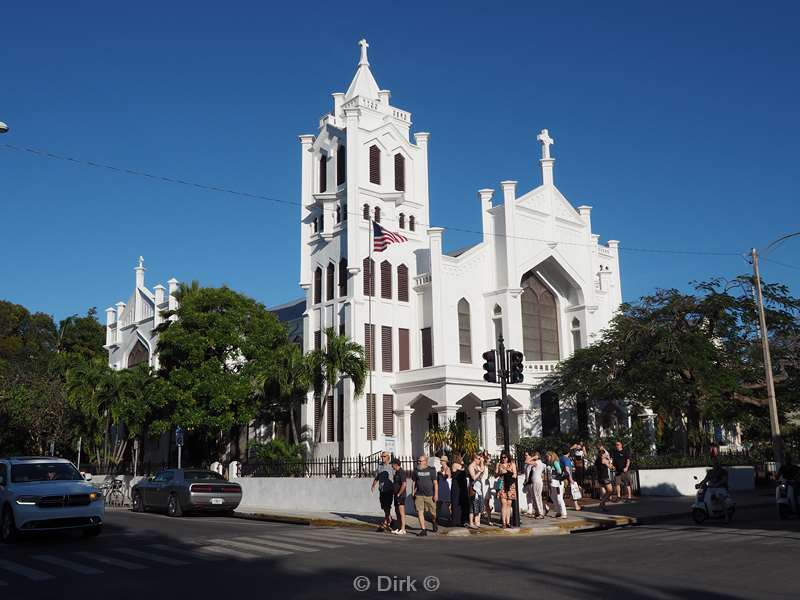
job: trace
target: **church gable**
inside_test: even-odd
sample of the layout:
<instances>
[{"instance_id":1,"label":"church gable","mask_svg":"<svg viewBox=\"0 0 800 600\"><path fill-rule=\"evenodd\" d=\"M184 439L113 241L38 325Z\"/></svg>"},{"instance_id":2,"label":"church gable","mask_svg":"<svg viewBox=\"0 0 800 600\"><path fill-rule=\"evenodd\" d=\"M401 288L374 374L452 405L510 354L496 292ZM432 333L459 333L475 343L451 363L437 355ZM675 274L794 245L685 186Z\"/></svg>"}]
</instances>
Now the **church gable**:
<instances>
[{"instance_id":1,"label":"church gable","mask_svg":"<svg viewBox=\"0 0 800 600\"><path fill-rule=\"evenodd\" d=\"M542 185L530 191L517 199L517 207L522 212L529 211L535 215L544 216L553 216L563 221L573 224L583 226L584 224L578 212L564 196L555 186L548 186Z\"/></svg>"}]
</instances>

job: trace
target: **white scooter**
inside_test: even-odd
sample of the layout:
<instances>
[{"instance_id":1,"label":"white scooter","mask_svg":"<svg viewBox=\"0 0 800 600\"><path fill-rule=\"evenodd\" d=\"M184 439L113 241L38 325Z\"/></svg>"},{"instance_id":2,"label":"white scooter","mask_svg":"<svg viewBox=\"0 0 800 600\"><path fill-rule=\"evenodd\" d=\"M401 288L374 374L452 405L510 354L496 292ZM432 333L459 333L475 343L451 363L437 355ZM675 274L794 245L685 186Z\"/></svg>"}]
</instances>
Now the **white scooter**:
<instances>
[{"instance_id":1,"label":"white scooter","mask_svg":"<svg viewBox=\"0 0 800 600\"><path fill-rule=\"evenodd\" d=\"M706 484L697 489L698 490L695 502L691 506L692 516L696 524L702 524L707 518L724 518L726 523L729 523L735 512L736 503L725 488L717 487L710 487ZM696 475L693 479L697 480Z\"/></svg>"},{"instance_id":2,"label":"white scooter","mask_svg":"<svg viewBox=\"0 0 800 600\"><path fill-rule=\"evenodd\" d=\"M776 487L776 502L780 519L786 519L792 514L800 514L800 508L796 494L795 489L797 482L791 482L781 476Z\"/></svg>"}]
</instances>

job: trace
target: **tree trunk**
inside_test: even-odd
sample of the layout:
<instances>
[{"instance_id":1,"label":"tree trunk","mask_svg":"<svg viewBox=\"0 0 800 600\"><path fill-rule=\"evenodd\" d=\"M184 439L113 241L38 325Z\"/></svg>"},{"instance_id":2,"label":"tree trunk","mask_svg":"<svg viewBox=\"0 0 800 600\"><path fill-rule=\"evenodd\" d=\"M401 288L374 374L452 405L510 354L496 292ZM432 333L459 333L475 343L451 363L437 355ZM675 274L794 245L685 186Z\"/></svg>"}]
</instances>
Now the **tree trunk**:
<instances>
[{"instance_id":1,"label":"tree trunk","mask_svg":"<svg viewBox=\"0 0 800 600\"><path fill-rule=\"evenodd\" d=\"M290 404L289 411L291 430L294 445L299 443L299 437L298 433L295 419L294 414L294 406Z\"/></svg>"},{"instance_id":2,"label":"tree trunk","mask_svg":"<svg viewBox=\"0 0 800 600\"><path fill-rule=\"evenodd\" d=\"M322 439L322 426L323 424L327 406L328 398L330 394L331 386L329 382L326 382L325 392L321 401L321 408L319 422L319 426L315 431L314 437L316 443L321 443Z\"/></svg>"}]
</instances>

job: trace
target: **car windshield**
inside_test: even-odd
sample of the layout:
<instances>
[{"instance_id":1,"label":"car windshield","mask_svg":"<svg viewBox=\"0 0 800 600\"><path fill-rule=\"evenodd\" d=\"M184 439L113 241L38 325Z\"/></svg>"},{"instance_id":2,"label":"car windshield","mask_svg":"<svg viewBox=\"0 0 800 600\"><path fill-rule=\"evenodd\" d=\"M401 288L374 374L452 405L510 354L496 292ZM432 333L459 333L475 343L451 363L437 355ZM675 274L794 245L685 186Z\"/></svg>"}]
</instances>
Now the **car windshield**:
<instances>
[{"instance_id":1,"label":"car windshield","mask_svg":"<svg viewBox=\"0 0 800 600\"><path fill-rule=\"evenodd\" d=\"M217 473L212 471L197 470L195 471L184 471L184 479L187 480L197 481L198 480L220 480L224 481L224 479L221 475Z\"/></svg>"},{"instance_id":2,"label":"car windshield","mask_svg":"<svg viewBox=\"0 0 800 600\"><path fill-rule=\"evenodd\" d=\"M15 483L55 481L80 481L84 479L71 463L54 462L50 463L47 462L37 463L13 464L11 468L11 481Z\"/></svg>"}]
</instances>

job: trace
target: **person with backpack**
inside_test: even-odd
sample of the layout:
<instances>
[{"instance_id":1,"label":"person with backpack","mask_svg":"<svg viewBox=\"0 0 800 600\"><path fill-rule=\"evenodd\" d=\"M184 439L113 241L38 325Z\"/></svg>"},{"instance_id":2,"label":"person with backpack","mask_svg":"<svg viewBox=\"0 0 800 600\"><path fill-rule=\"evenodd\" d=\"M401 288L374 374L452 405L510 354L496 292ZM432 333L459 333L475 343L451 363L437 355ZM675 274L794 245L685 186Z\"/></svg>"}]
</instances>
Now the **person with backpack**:
<instances>
[{"instance_id":1,"label":"person with backpack","mask_svg":"<svg viewBox=\"0 0 800 600\"><path fill-rule=\"evenodd\" d=\"M546 461L550 475L550 494L551 502L559 508L555 518L567 519L567 509L564 501L563 488L563 482L566 477L564 474L558 455L553 451L546 452Z\"/></svg>"},{"instance_id":2,"label":"person with backpack","mask_svg":"<svg viewBox=\"0 0 800 600\"><path fill-rule=\"evenodd\" d=\"M559 460L562 470L566 477L564 483L567 488L565 492L569 491L569 497L574 501L574 511L580 511L581 509L579 502L582 496L580 488L577 483L574 476L575 466L569 455L569 450L564 450Z\"/></svg>"}]
</instances>

